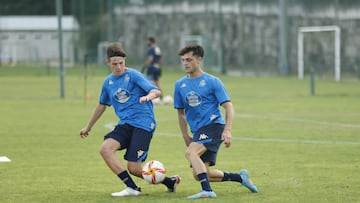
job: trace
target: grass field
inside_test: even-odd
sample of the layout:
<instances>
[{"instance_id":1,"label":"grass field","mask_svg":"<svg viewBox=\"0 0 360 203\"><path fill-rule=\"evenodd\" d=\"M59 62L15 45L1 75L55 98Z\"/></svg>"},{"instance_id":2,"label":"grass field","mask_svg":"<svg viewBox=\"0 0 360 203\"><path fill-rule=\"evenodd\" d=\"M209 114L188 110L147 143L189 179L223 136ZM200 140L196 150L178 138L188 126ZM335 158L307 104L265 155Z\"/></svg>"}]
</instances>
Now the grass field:
<instances>
[{"instance_id":1,"label":"grass field","mask_svg":"<svg viewBox=\"0 0 360 203\"><path fill-rule=\"evenodd\" d=\"M186 197L200 190L199 184L192 179L192 174L184 157L185 146L180 135L177 123L176 111L170 106L157 105L155 108L158 125L148 159L155 159L164 163L167 168L169 175L178 174L183 178L176 194L165 193L162 185L150 185L139 179L135 179L147 195L141 197L111 198L110 193L122 190L124 186L104 164L98 152L104 134L109 131L104 125L118 121L110 108L98 122L87 139L80 139L78 133L87 121L96 103L102 81L108 71L91 69L88 84L89 100L84 100L84 81L80 71L73 69L68 70L66 81L66 99L59 99L59 82L54 69L48 77L42 68L8 68L0 67L0 156L7 156L13 161L9 163L0 163L0 202L178 202L187 202ZM360 202L360 82L356 81L351 82L317 81L317 96L310 96L308 80L300 81L294 78L240 77L220 76L228 89L236 110L236 118L234 122L232 147L228 149L222 147L219 154L217 168L236 172L247 167L253 180L258 186L260 193L252 194L238 184L227 182L213 184L213 188L219 197L215 200L197 200L199 202ZM162 83L165 94L171 94L174 81L183 75L183 72L169 71L164 73Z\"/></svg>"}]
</instances>

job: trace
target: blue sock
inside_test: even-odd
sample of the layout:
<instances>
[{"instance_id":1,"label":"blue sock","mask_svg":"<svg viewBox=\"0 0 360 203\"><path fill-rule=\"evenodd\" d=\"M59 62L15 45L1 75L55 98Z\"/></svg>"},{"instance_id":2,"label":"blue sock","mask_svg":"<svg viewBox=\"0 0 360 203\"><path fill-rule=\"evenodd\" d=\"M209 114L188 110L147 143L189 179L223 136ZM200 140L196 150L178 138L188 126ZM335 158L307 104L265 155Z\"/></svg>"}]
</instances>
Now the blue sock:
<instances>
[{"instance_id":1,"label":"blue sock","mask_svg":"<svg viewBox=\"0 0 360 203\"><path fill-rule=\"evenodd\" d=\"M118 174L118 176L124 183L125 184L127 185L125 186L132 188L136 190L140 190L139 189L135 183L132 179L127 171L126 170Z\"/></svg>"},{"instance_id":2,"label":"blue sock","mask_svg":"<svg viewBox=\"0 0 360 203\"><path fill-rule=\"evenodd\" d=\"M207 191L212 191L212 188L211 188L207 173L201 173L196 176L198 177L200 184L201 182L202 190Z\"/></svg>"},{"instance_id":3,"label":"blue sock","mask_svg":"<svg viewBox=\"0 0 360 203\"><path fill-rule=\"evenodd\" d=\"M240 176L240 174L232 173L224 172L224 175L222 181L229 181L242 182L242 180Z\"/></svg>"}]
</instances>

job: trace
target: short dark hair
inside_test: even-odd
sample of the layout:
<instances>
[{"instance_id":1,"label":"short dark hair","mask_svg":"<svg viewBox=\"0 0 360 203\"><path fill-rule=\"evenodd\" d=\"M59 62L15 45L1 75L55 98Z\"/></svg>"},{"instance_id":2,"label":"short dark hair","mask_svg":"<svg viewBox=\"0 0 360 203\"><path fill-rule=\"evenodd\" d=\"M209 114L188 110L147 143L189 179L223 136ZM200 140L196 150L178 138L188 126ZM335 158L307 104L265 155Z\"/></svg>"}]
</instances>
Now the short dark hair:
<instances>
[{"instance_id":1,"label":"short dark hair","mask_svg":"<svg viewBox=\"0 0 360 203\"><path fill-rule=\"evenodd\" d=\"M108 46L106 51L107 55L107 58L110 59L110 58L115 56L126 57L126 53L123 48L121 44L122 43L117 42L113 42L115 43L112 43Z\"/></svg>"},{"instance_id":2,"label":"short dark hair","mask_svg":"<svg viewBox=\"0 0 360 203\"><path fill-rule=\"evenodd\" d=\"M148 37L148 41L152 42L150 43L155 43L156 42L154 37Z\"/></svg>"},{"instance_id":3,"label":"short dark hair","mask_svg":"<svg viewBox=\"0 0 360 203\"><path fill-rule=\"evenodd\" d=\"M188 45L183 48L179 51L178 55L182 56L186 54L186 53L193 52L194 57L195 56L198 56L203 57L204 55L204 50L202 46L198 45L197 45L191 44L193 45Z\"/></svg>"}]
</instances>

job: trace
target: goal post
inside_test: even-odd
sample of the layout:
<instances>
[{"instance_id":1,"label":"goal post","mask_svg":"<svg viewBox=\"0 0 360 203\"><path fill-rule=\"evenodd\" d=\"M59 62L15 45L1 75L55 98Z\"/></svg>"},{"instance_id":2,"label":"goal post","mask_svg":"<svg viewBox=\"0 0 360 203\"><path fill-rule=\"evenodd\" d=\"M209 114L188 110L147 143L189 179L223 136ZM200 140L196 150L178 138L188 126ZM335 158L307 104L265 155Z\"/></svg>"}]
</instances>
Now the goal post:
<instances>
[{"instance_id":1,"label":"goal post","mask_svg":"<svg viewBox=\"0 0 360 203\"><path fill-rule=\"evenodd\" d=\"M334 40L334 61L335 59L334 66L334 77L335 81L340 81L341 71L340 61L341 59L340 53L341 49L340 50L341 42L340 35L341 31L339 27L340 26L314 26L310 27L300 27L298 31L298 78L303 80L304 76L304 34L306 33L319 32L329 32L333 31L335 33Z\"/></svg>"}]
</instances>

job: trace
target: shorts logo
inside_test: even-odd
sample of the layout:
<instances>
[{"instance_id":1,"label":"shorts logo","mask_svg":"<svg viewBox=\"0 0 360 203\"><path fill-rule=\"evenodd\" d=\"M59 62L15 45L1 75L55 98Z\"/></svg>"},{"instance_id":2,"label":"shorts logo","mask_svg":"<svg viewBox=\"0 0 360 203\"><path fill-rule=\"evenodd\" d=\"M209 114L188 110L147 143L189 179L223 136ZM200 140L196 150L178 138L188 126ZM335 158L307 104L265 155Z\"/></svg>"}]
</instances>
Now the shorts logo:
<instances>
[{"instance_id":1,"label":"shorts logo","mask_svg":"<svg viewBox=\"0 0 360 203\"><path fill-rule=\"evenodd\" d=\"M143 150L138 150L137 153L137 158L141 158L139 157L143 156L144 152Z\"/></svg>"},{"instance_id":2,"label":"shorts logo","mask_svg":"<svg viewBox=\"0 0 360 203\"><path fill-rule=\"evenodd\" d=\"M130 98L130 92L125 89L119 88L116 92L114 96L114 97L116 100L117 101L120 103L126 103Z\"/></svg>"},{"instance_id":3,"label":"shorts logo","mask_svg":"<svg viewBox=\"0 0 360 203\"><path fill-rule=\"evenodd\" d=\"M209 138L206 134L202 133L201 135L200 133L199 140L204 140Z\"/></svg>"},{"instance_id":4,"label":"shorts logo","mask_svg":"<svg viewBox=\"0 0 360 203\"><path fill-rule=\"evenodd\" d=\"M189 106L194 107L199 106L201 104L202 100L202 98L199 93L198 93L194 91L190 91L186 96L186 100L189 105Z\"/></svg>"}]
</instances>

